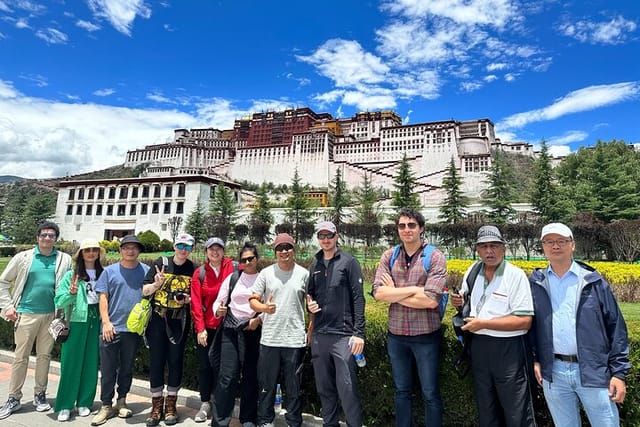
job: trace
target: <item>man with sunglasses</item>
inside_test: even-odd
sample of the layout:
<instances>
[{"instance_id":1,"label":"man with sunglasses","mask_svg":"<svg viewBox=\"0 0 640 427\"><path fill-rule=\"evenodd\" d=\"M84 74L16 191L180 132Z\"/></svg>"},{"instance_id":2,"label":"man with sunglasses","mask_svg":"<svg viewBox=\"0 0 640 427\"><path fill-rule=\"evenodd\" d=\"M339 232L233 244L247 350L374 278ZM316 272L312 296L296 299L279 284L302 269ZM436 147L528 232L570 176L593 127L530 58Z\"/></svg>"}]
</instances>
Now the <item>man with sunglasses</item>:
<instances>
[{"instance_id":1,"label":"man with sunglasses","mask_svg":"<svg viewBox=\"0 0 640 427\"><path fill-rule=\"evenodd\" d=\"M26 377L29 357L35 341L37 354L33 405L38 412L48 411L51 407L46 398L51 352L55 342L48 332L48 328L55 315L54 297L57 286L66 272L72 268L72 260L69 254L56 250L54 246L59 236L59 228L55 223L46 222L38 226L36 237L37 244L35 248L16 254L10 261L0 277L0 317L14 323L15 358L12 364L8 400L0 409L0 419L6 418L21 408L22 389Z\"/></svg>"},{"instance_id":2,"label":"man with sunglasses","mask_svg":"<svg viewBox=\"0 0 640 427\"><path fill-rule=\"evenodd\" d=\"M348 427L362 427L362 416L354 356L364 351L365 325L363 283L361 268L356 258L337 247L339 237L335 225L329 221L322 221L316 225L316 235L321 248L313 259L309 269L307 308L313 315L313 333L311 339L311 349L316 387L322 403L321 413L324 425L330 427L339 426L339 397Z\"/></svg>"},{"instance_id":3,"label":"man with sunglasses","mask_svg":"<svg viewBox=\"0 0 640 427\"><path fill-rule=\"evenodd\" d=\"M439 305L446 283L446 259L443 253L435 248L432 252L429 271L425 271L422 259L427 242L421 239L425 223L423 215L414 209L402 208L398 214L396 222L400 239L402 243L399 255L391 268L390 263L394 248L389 249L383 253L376 273L372 292L375 300L389 302L388 327L388 340L387 345L392 367L392 374L396 389L395 397L396 419L396 427L408 427L412 425L413 364L415 362L420 380L425 410L425 425L438 427L443 425L443 405L438 380L440 343L441 339Z\"/></svg>"},{"instance_id":4,"label":"man with sunglasses","mask_svg":"<svg viewBox=\"0 0 640 427\"><path fill-rule=\"evenodd\" d=\"M304 352L306 345L305 308L306 287L309 271L295 263L295 240L287 233L277 234L273 244L277 262L261 270L251 290L252 294L249 298L251 308L255 311L264 313L258 367L259 400L258 405L258 425L263 426L272 426L275 417L274 402L277 381L281 368L284 376L285 404L287 411L285 417L288 425L292 427L302 427L301 375Z\"/></svg>"},{"instance_id":5,"label":"man with sunglasses","mask_svg":"<svg viewBox=\"0 0 640 427\"><path fill-rule=\"evenodd\" d=\"M147 426L156 426L164 416L165 425L175 425L178 420L176 404L178 391L182 381L184 352L190 319L190 286L195 267L194 263L188 258L193 250L195 239L187 233L181 233L176 236L174 243L174 255L170 257L161 257L156 260L144 279L143 295L150 295L153 311L145 335L150 352L149 378L152 401L152 409L146 421ZM168 371L166 377L166 398L165 394L165 365Z\"/></svg>"},{"instance_id":6,"label":"man with sunglasses","mask_svg":"<svg viewBox=\"0 0 640 427\"><path fill-rule=\"evenodd\" d=\"M596 270L586 264L572 259L575 246L572 232L565 224L552 223L543 227L541 235L542 248L549 263L547 267L534 270L530 277L535 313L531 334L533 339L534 372L538 383L543 387L544 395L555 425L559 426L578 427L582 424L579 407L580 402L592 426L606 427L619 426L619 415L616 403L623 404L626 393L626 376L630 370L629 349L626 325L610 286Z\"/></svg>"},{"instance_id":7,"label":"man with sunglasses","mask_svg":"<svg viewBox=\"0 0 640 427\"><path fill-rule=\"evenodd\" d=\"M506 243L497 227L490 225L479 227L475 247L481 261L469 267L463 278L460 294L451 294L451 303L460 310L464 305L465 324L462 329L471 333L471 365L480 427L485 427L501 425L522 427L535 425L534 413L528 377L527 355L525 337L532 323L533 303L526 273L505 260ZM470 293L466 280L472 271L478 271Z\"/></svg>"}]
</instances>

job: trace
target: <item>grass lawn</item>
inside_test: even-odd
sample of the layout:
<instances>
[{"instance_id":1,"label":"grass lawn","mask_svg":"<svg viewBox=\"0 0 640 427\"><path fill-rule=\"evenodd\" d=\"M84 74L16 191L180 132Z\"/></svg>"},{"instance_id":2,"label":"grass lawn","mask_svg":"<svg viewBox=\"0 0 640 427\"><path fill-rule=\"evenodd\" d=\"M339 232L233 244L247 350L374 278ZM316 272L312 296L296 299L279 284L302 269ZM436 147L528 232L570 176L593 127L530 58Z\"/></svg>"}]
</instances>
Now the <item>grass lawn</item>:
<instances>
[{"instance_id":1,"label":"grass lawn","mask_svg":"<svg viewBox=\"0 0 640 427\"><path fill-rule=\"evenodd\" d=\"M621 310L626 321L640 321L640 303L619 303Z\"/></svg>"}]
</instances>

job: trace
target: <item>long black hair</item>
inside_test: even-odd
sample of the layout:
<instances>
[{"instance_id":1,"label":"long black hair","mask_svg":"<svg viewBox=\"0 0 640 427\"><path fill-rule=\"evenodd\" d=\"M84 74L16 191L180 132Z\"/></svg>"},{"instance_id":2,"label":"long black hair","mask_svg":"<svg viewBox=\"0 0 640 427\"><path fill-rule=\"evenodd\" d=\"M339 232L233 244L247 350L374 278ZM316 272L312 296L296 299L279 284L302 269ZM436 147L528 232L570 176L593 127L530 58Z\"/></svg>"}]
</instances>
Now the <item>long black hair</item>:
<instances>
[{"instance_id":1,"label":"long black hair","mask_svg":"<svg viewBox=\"0 0 640 427\"><path fill-rule=\"evenodd\" d=\"M86 267L82 252L84 251L80 249L75 265L74 273L78 276L78 278L86 282L90 280ZM95 262L96 280L100 275L104 269L101 263L101 255L102 253L99 247L99 255Z\"/></svg>"}]
</instances>

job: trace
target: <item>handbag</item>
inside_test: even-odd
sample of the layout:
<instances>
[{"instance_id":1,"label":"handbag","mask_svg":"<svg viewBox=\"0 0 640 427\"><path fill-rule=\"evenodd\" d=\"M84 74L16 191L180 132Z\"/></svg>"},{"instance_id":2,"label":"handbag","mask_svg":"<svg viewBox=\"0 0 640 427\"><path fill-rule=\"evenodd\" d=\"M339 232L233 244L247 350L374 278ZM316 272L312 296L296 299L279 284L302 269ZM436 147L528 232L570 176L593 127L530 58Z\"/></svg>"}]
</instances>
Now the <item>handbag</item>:
<instances>
[{"instance_id":1,"label":"handbag","mask_svg":"<svg viewBox=\"0 0 640 427\"><path fill-rule=\"evenodd\" d=\"M142 298L140 302L136 303L132 309L127 319L126 325L129 331L136 333L143 336L151 316L151 304L149 298Z\"/></svg>"},{"instance_id":2,"label":"handbag","mask_svg":"<svg viewBox=\"0 0 640 427\"><path fill-rule=\"evenodd\" d=\"M67 306L67 310L63 311L61 316L53 319L48 328L48 331L56 343L64 343L68 338L70 331L69 324L70 312L71 306Z\"/></svg>"}]
</instances>

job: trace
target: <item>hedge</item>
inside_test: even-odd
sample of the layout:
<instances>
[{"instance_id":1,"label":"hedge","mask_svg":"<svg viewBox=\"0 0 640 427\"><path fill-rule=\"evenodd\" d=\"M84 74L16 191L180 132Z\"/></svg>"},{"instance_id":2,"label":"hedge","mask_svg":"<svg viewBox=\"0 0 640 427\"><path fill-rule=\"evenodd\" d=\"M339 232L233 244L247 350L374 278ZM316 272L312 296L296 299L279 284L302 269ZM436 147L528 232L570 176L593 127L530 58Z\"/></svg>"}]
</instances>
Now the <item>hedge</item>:
<instances>
[{"instance_id":1,"label":"hedge","mask_svg":"<svg viewBox=\"0 0 640 427\"><path fill-rule=\"evenodd\" d=\"M386 349L387 305L373 300L367 295L366 315L367 323L366 331L367 337L365 351L368 366L358 370L358 375L365 422L367 426L388 426L394 424L394 388L389 360ZM440 383L445 409L444 420L446 426L472 426L476 424L477 416L472 386L471 374L461 380L452 362L458 357L461 347L453 332L451 325L451 317L455 310L449 306L443 322L443 336L440 366ZM622 426L640 426L640 372L640 322L631 320L628 324L632 370L627 378L627 397L621 409ZM316 392L309 351L306 352L303 376L304 412L320 415L320 403ZM197 368L198 364L195 349L196 344L193 333L190 333L186 347L183 386L189 389L197 390ZM149 350L142 346L136 360L135 367L136 376L143 379L148 378L149 366ZM540 391L535 385L537 392L536 415L539 426L553 426ZM419 382L416 376L414 383L414 425L424 425L422 398L418 386ZM0 348L13 349L13 333L12 324L0 321ZM59 358L59 346L55 345L53 358ZM261 260L261 265L267 265L269 261ZM456 281L460 279L459 275L453 275ZM366 285L366 292L370 291L370 285ZM366 270L366 275L372 274Z\"/></svg>"}]
</instances>

